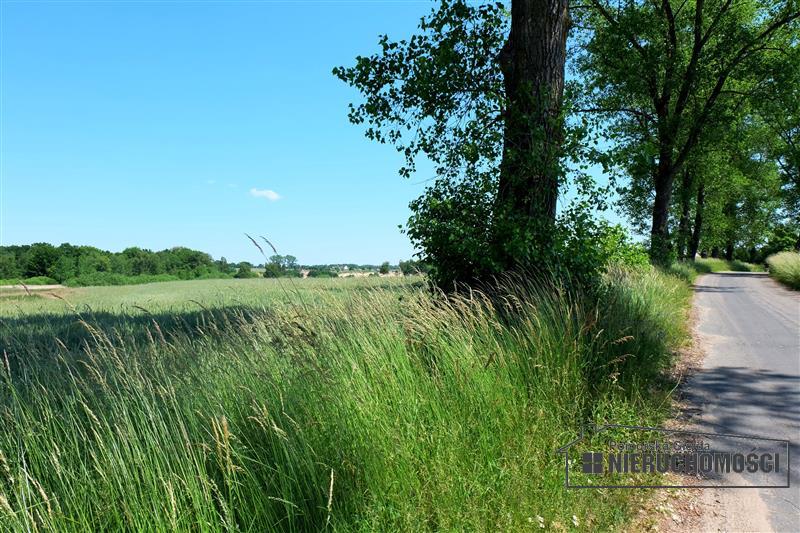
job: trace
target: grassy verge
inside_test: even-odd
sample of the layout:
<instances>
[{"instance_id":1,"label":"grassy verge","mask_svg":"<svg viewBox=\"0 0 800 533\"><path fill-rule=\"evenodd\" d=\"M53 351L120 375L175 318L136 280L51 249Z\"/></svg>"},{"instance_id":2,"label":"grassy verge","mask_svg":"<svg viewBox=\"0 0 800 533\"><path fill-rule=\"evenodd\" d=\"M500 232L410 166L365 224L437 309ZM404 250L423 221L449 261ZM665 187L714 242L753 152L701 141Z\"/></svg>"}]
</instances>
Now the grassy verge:
<instances>
[{"instance_id":1,"label":"grassy verge","mask_svg":"<svg viewBox=\"0 0 800 533\"><path fill-rule=\"evenodd\" d=\"M770 274L773 278L791 288L796 290L800 290L800 253L794 252L782 252L766 258Z\"/></svg>"},{"instance_id":2,"label":"grassy verge","mask_svg":"<svg viewBox=\"0 0 800 533\"><path fill-rule=\"evenodd\" d=\"M330 291L323 282L302 291L291 305L231 305L177 313L151 305L148 309L119 315L90 309L34 315L0 308L0 340L7 355L0 387L0 530L289 530L514 530L546 528L610 530L627 520L636 491L568 491L563 488L563 461L555 452L587 422L656 424L664 414L669 387L659 377L684 339L689 289L681 280L648 268L636 271L613 270L606 276L597 305L567 291L545 291L520 281L506 283L497 299L476 293L446 298L410 284L364 285L364 290Z\"/></svg>"},{"instance_id":3,"label":"grassy verge","mask_svg":"<svg viewBox=\"0 0 800 533\"><path fill-rule=\"evenodd\" d=\"M694 268L700 273L706 273L727 271L742 272L764 272L763 266L751 263L748 263L736 260L730 261L717 258L701 258L694 261Z\"/></svg>"},{"instance_id":4,"label":"grassy verge","mask_svg":"<svg viewBox=\"0 0 800 533\"><path fill-rule=\"evenodd\" d=\"M715 258L703 258L692 261L683 261L675 262L667 271L672 274L681 278L690 283L700 274L731 271L736 272L764 272L763 266L756 264L743 262L737 260L731 261Z\"/></svg>"}]
</instances>

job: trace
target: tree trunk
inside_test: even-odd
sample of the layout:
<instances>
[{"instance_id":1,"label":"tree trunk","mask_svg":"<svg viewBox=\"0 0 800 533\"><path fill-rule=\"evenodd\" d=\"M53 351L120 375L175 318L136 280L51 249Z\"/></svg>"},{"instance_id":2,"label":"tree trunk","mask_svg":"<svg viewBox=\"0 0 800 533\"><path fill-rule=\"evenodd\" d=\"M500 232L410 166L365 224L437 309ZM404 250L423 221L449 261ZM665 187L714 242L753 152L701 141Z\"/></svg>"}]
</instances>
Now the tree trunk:
<instances>
[{"instance_id":1,"label":"tree trunk","mask_svg":"<svg viewBox=\"0 0 800 533\"><path fill-rule=\"evenodd\" d=\"M726 244L725 253L725 259L729 261L733 260L734 246L733 242L729 240Z\"/></svg>"},{"instance_id":2,"label":"tree trunk","mask_svg":"<svg viewBox=\"0 0 800 533\"><path fill-rule=\"evenodd\" d=\"M696 202L694 225L692 233L689 257L690 260L694 260L698 251L702 228L705 195L704 190L704 184L700 183L698 187Z\"/></svg>"},{"instance_id":3,"label":"tree trunk","mask_svg":"<svg viewBox=\"0 0 800 533\"><path fill-rule=\"evenodd\" d=\"M500 225L497 245L501 246L501 258L509 267L520 251L509 240L512 235L532 236L536 239L549 236L555 219L561 167L560 163L563 138L563 119L561 115L568 26L568 0L513 0L511 7L511 28L509 36L498 58L504 78L507 106L505 113L503 158L501 163L497 204L497 217Z\"/></svg>"},{"instance_id":4,"label":"tree trunk","mask_svg":"<svg viewBox=\"0 0 800 533\"><path fill-rule=\"evenodd\" d=\"M736 223L736 203L733 201L728 201L723 209L723 213L727 219L726 224L727 228L726 233L725 249L724 256L726 260L733 260L734 246L735 235L737 230Z\"/></svg>"},{"instance_id":5,"label":"tree trunk","mask_svg":"<svg viewBox=\"0 0 800 533\"><path fill-rule=\"evenodd\" d=\"M650 253L651 261L657 264L666 265L670 264L672 247L670 240L668 224L674 173L672 162L672 142L668 139L662 139L658 165L654 179L655 191L651 234Z\"/></svg>"},{"instance_id":6,"label":"tree trunk","mask_svg":"<svg viewBox=\"0 0 800 533\"><path fill-rule=\"evenodd\" d=\"M678 245L678 258L683 260L687 258L687 249L691 236L691 231L689 223L691 196L693 181L692 176L687 168L682 174L680 194L681 213L678 232L679 236Z\"/></svg>"}]
</instances>

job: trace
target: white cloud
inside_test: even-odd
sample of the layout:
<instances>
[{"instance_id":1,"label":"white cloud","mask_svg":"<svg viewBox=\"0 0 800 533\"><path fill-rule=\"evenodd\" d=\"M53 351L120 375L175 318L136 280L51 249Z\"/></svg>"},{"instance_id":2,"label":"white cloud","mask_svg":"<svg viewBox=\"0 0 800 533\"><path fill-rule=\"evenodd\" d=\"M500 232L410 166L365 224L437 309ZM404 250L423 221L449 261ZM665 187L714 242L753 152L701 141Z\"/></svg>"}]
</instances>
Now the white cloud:
<instances>
[{"instance_id":1,"label":"white cloud","mask_svg":"<svg viewBox=\"0 0 800 533\"><path fill-rule=\"evenodd\" d=\"M255 197L261 197L265 198L270 201L276 201L282 198L281 196L273 190L266 189L262 189L250 188L250 194Z\"/></svg>"}]
</instances>

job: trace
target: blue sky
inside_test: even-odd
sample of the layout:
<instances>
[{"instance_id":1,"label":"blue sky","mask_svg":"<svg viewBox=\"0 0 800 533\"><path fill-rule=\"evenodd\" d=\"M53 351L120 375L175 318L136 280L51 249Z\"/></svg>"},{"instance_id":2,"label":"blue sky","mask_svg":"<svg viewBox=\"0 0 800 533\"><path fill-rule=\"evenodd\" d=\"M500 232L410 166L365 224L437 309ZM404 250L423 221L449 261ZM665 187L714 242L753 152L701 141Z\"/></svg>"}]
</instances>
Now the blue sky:
<instances>
[{"instance_id":1,"label":"blue sky","mask_svg":"<svg viewBox=\"0 0 800 533\"><path fill-rule=\"evenodd\" d=\"M267 235L284 254L291 253L304 263L397 261L412 256L413 247L397 227L409 217L408 202L422 192L430 167L424 164L410 181L396 175L402 158L392 148L366 140L362 129L347 123L347 103L358 100L358 94L331 75L332 66L352 64L356 55L375 52L380 32L397 39L410 35L433 4L427 1L174 2L152 1L2 1L0 36L2 66L1 165L3 194L0 217L3 245L37 242L88 244L117 251L133 245L157 250L182 244L233 260L262 261L243 233Z\"/></svg>"}]
</instances>

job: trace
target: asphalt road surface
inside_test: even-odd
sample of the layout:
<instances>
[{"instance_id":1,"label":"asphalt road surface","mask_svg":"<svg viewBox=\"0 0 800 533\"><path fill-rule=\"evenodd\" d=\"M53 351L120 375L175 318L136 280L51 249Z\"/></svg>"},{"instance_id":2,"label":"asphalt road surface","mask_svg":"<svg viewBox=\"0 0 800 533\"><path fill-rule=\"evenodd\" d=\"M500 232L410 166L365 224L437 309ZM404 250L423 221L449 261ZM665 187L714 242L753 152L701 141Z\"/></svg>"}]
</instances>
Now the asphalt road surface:
<instances>
[{"instance_id":1,"label":"asphalt road surface","mask_svg":"<svg viewBox=\"0 0 800 533\"><path fill-rule=\"evenodd\" d=\"M790 489L711 489L702 497L717 510L706 515L707 529L726 531L764 530L800 532L800 293L783 288L763 273L730 273L705 274L696 281L694 303L697 313L697 332L706 355L702 366L689 382L689 400L700 412L692 423L703 432L750 435L789 440L791 457Z\"/></svg>"}]
</instances>

